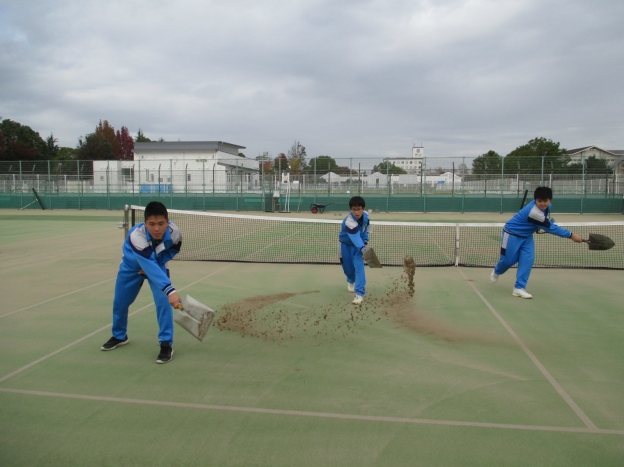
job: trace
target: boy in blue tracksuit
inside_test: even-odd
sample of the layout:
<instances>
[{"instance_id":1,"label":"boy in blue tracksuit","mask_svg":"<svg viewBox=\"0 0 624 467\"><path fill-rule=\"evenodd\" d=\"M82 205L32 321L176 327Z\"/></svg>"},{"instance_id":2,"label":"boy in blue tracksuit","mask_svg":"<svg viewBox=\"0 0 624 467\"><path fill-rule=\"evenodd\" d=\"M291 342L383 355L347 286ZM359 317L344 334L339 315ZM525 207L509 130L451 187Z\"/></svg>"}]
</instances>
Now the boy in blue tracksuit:
<instances>
[{"instance_id":1,"label":"boy in blue tracksuit","mask_svg":"<svg viewBox=\"0 0 624 467\"><path fill-rule=\"evenodd\" d=\"M149 282L155 303L159 332L158 336L161 349L156 363L168 363L173 357L173 307L177 307L181 302L180 297L171 283L167 264L180 251L182 239L180 231L174 223L168 221L168 213L165 206L159 202L150 202L145 209L145 222L131 228L122 248L122 258L117 277L113 307L113 315L112 336L100 349L107 351L128 343L127 328L129 306L136 300L145 279Z\"/></svg>"},{"instance_id":2,"label":"boy in blue tracksuit","mask_svg":"<svg viewBox=\"0 0 624 467\"><path fill-rule=\"evenodd\" d=\"M505 273L509 268L518 263L515 283L512 295L527 299L533 298L526 290L526 286L531 273L534 260L534 245L533 234L539 230L565 238L568 238L577 243L582 243L581 237L553 223L549 218L550 208L552 197L552 190L548 187L537 187L534 193L534 200L522 209L506 223L503 229L500 255L500 259L491 274L491 281L496 282L501 274Z\"/></svg>"},{"instance_id":3,"label":"boy in blue tracksuit","mask_svg":"<svg viewBox=\"0 0 624 467\"><path fill-rule=\"evenodd\" d=\"M347 280L348 291L357 293L352 303L358 305L362 303L365 292L366 283L363 254L366 249L368 238L369 221L368 214L364 210L365 206L365 202L363 198L359 196L354 196L349 200L350 214L343 220L339 236L340 248L340 261Z\"/></svg>"}]
</instances>

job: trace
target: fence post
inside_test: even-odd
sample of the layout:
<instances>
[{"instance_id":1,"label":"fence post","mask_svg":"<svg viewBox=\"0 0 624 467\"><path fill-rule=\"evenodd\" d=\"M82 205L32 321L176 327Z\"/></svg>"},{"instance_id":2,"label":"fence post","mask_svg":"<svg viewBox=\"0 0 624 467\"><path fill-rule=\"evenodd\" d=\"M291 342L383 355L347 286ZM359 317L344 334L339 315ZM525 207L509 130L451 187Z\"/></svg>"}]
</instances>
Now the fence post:
<instances>
[{"instance_id":1,"label":"fence post","mask_svg":"<svg viewBox=\"0 0 624 467\"><path fill-rule=\"evenodd\" d=\"M455 172L455 164L456 163L452 162L452 198L454 198L454 190Z\"/></svg>"},{"instance_id":2,"label":"fence post","mask_svg":"<svg viewBox=\"0 0 624 467\"><path fill-rule=\"evenodd\" d=\"M138 164L138 181L137 179L138 184L139 202L140 205L142 205L142 200L141 185L140 181L141 175L141 167L140 163L141 161L139 159Z\"/></svg>"},{"instance_id":3,"label":"fence post","mask_svg":"<svg viewBox=\"0 0 624 467\"><path fill-rule=\"evenodd\" d=\"M203 208L204 212L206 210L205 189L205 160L202 159L202 190ZM214 170L213 172L213 188L214 186Z\"/></svg>"},{"instance_id":4,"label":"fence post","mask_svg":"<svg viewBox=\"0 0 624 467\"><path fill-rule=\"evenodd\" d=\"M20 183L20 207L23 207L23 184L22 165L22 161L19 161L19 165Z\"/></svg>"},{"instance_id":5,"label":"fence post","mask_svg":"<svg viewBox=\"0 0 624 467\"><path fill-rule=\"evenodd\" d=\"M78 190L78 209L81 210L81 189L80 170L80 160L76 161L77 165L77 172Z\"/></svg>"},{"instance_id":6,"label":"fence post","mask_svg":"<svg viewBox=\"0 0 624 467\"><path fill-rule=\"evenodd\" d=\"M503 212L503 198L504 198L503 194L504 174L504 158L502 159L501 170L501 178L500 191L501 193L500 210L501 215Z\"/></svg>"},{"instance_id":7,"label":"fence post","mask_svg":"<svg viewBox=\"0 0 624 467\"><path fill-rule=\"evenodd\" d=\"M173 185L174 187L173 180L173 166L172 168L173 162L171 158L170 161L170 204L172 209L173 207Z\"/></svg>"},{"instance_id":8,"label":"fence post","mask_svg":"<svg viewBox=\"0 0 624 467\"><path fill-rule=\"evenodd\" d=\"M465 185L465 179L466 173L462 173L462 205L461 210L462 214L464 213L465 205L465 190L466 192ZM462 160L462 171L464 171L466 166L465 163L465 157L463 157Z\"/></svg>"},{"instance_id":9,"label":"fence post","mask_svg":"<svg viewBox=\"0 0 624 467\"><path fill-rule=\"evenodd\" d=\"M53 209L52 205L51 192L52 191L50 186L51 184L51 171L50 160L48 160L47 163L48 173L47 188L46 190L48 195L48 199L49 209Z\"/></svg>"},{"instance_id":10,"label":"fence post","mask_svg":"<svg viewBox=\"0 0 624 467\"><path fill-rule=\"evenodd\" d=\"M352 194L352 158L350 158L349 175L349 193Z\"/></svg>"},{"instance_id":11,"label":"fence post","mask_svg":"<svg viewBox=\"0 0 624 467\"><path fill-rule=\"evenodd\" d=\"M386 165L387 175L386 173L387 179L387 197L386 208L386 212L389 212L389 201L391 185L391 181L389 171L389 167L390 163L388 159L386 159Z\"/></svg>"},{"instance_id":12,"label":"fence post","mask_svg":"<svg viewBox=\"0 0 624 467\"><path fill-rule=\"evenodd\" d=\"M314 203L318 202L317 201L317 195L316 197L317 189L317 183L316 164L317 160L315 157L314 162L314 171L313 175L314 179Z\"/></svg>"},{"instance_id":13,"label":"fence post","mask_svg":"<svg viewBox=\"0 0 624 467\"><path fill-rule=\"evenodd\" d=\"M361 163L358 163L358 195L361 195L362 191L361 172Z\"/></svg>"},{"instance_id":14,"label":"fence post","mask_svg":"<svg viewBox=\"0 0 624 467\"><path fill-rule=\"evenodd\" d=\"M106 175L107 194L108 202L108 208L110 211L111 207L110 190L110 161L107 162Z\"/></svg>"},{"instance_id":15,"label":"fence post","mask_svg":"<svg viewBox=\"0 0 624 467\"><path fill-rule=\"evenodd\" d=\"M264 187L264 172L265 160L263 159L260 163L260 187L262 199L262 205L263 211L267 212L266 199Z\"/></svg>"},{"instance_id":16,"label":"fence post","mask_svg":"<svg viewBox=\"0 0 624 467\"><path fill-rule=\"evenodd\" d=\"M425 186L423 192L424 193L423 200L423 212L427 212L426 204L427 198L427 190ZM426 167L427 167L426 161L427 159L425 156L423 159L425 177L424 178L424 185L428 184L427 183Z\"/></svg>"},{"instance_id":17,"label":"fence post","mask_svg":"<svg viewBox=\"0 0 624 467\"><path fill-rule=\"evenodd\" d=\"M583 214L584 203L584 199L586 195L586 188L585 167L585 157L581 155L582 173L582 187L583 193L581 199L581 206L580 213Z\"/></svg>"}]
</instances>

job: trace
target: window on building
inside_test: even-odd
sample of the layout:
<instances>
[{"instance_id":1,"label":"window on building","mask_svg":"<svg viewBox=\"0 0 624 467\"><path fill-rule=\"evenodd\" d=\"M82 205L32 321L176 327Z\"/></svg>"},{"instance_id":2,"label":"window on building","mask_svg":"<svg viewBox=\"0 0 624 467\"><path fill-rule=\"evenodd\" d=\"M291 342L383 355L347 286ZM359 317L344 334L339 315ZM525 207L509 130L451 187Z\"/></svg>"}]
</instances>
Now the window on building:
<instances>
[{"instance_id":1,"label":"window on building","mask_svg":"<svg viewBox=\"0 0 624 467\"><path fill-rule=\"evenodd\" d=\"M127 182L131 182L134 181L134 168L132 167L130 168L123 168L121 169L122 175L122 180Z\"/></svg>"}]
</instances>

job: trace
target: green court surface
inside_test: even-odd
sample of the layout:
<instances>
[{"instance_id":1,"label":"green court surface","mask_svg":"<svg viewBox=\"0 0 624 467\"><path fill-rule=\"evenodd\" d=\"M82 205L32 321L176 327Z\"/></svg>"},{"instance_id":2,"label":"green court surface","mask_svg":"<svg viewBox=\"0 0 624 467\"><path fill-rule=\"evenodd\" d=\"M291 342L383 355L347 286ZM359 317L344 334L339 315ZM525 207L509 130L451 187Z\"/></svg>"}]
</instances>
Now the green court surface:
<instances>
[{"instance_id":1,"label":"green court surface","mask_svg":"<svg viewBox=\"0 0 624 467\"><path fill-rule=\"evenodd\" d=\"M110 336L112 297L123 237L121 211L0 211L0 250L3 305L0 309L0 466L622 466L624 462L624 319L622 312L623 270L534 269L528 288L535 298L526 300L510 296L516 270L511 270L492 285L489 269L456 267L416 268L412 297L401 267L367 270L367 293L363 307L353 307L340 266L177 261L171 263L173 283L183 296L187 293L216 310L215 322L202 344L177 326L173 362L157 366L157 326L151 294L146 285L130 311L129 344L107 353L99 348ZM420 214L372 214L372 221L505 222L510 215ZM620 221L622 216L607 215L557 216L559 222ZM290 213L291 217L313 217L312 213ZM340 219L325 212L322 219Z\"/></svg>"}]
</instances>

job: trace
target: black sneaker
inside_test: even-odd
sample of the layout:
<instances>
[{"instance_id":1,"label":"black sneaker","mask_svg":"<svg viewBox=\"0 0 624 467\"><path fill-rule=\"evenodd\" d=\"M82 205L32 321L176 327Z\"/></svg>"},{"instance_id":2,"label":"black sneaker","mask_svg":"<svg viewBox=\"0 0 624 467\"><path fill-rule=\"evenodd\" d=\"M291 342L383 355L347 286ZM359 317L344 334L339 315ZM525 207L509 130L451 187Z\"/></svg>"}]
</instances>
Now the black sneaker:
<instances>
[{"instance_id":1,"label":"black sneaker","mask_svg":"<svg viewBox=\"0 0 624 467\"><path fill-rule=\"evenodd\" d=\"M114 338L116 337L111 337L101 348L101 350L106 351L112 350L120 346L127 344L129 341L128 336L126 336L125 340L121 340Z\"/></svg>"},{"instance_id":2,"label":"black sneaker","mask_svg":"<svg viewBox=\"0 0 624 467\"><path fill-rule=\"evenodd\" d=\"M169 344L163 343L162 345L161 343L161 348L160 352L156 361L156 363L161 364L166 363L172 360L173 354L173 348Z\"/></svg>"}]
</instances>

